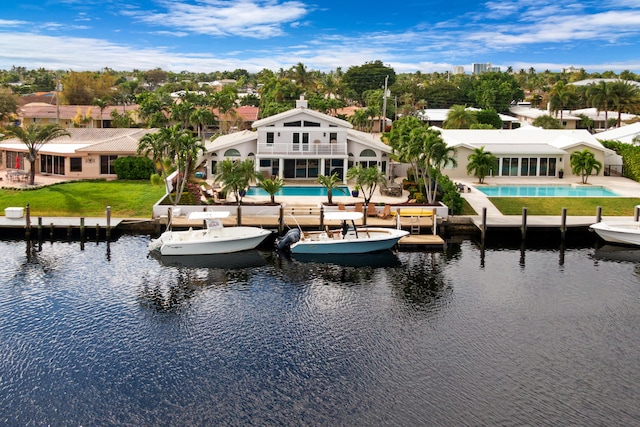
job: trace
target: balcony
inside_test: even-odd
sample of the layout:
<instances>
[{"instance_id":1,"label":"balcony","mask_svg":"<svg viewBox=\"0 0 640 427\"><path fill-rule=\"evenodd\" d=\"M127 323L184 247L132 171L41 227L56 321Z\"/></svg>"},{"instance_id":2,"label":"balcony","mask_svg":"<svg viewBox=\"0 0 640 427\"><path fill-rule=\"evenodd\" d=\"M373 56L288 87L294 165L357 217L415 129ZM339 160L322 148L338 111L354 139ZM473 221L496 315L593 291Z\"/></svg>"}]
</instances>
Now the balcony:
<instances>
[{"instance_id":1,"label":"balcony","mask_svg":"<svg viewBox=\"0 0 640 427\"><path fill-rule=\"evenodd\" d=\"M271 144L263 143L258 144L256 155L263 156L292 156L307 157L311 156L315 157L328 156L347 156L347 143L313 142L307 144L299 143L275 143Z\"/></svg>"}]
</instances>

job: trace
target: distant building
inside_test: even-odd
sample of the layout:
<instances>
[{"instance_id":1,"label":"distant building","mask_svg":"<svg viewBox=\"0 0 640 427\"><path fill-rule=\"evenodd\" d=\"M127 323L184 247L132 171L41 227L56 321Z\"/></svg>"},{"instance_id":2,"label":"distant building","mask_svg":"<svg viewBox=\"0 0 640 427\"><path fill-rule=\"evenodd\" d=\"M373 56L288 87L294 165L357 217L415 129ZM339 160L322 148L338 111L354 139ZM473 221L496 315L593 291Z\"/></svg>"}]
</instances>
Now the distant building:
<instances>
[{"instance_id":1,"label":"distant building","mask_svg":"<svg viewBox=\"0 0 640 427\"><path fill-rule=\"evenodd\" d=\"M464 66L454 66L453 69L453 73L454 75L458 75L465 74L465 71Z\"/></svg>"},{"instance_id":2,"label":"distant building","mask_svg":"<svg viewBox=\"0 0 640 427\"><path fill-rule=\"evenodd\" d=\"M486 72L488 72L492 65L491 63L473 63L472 66L472 72L474 75L479 74Z\"/></svg>"}]
</instances>

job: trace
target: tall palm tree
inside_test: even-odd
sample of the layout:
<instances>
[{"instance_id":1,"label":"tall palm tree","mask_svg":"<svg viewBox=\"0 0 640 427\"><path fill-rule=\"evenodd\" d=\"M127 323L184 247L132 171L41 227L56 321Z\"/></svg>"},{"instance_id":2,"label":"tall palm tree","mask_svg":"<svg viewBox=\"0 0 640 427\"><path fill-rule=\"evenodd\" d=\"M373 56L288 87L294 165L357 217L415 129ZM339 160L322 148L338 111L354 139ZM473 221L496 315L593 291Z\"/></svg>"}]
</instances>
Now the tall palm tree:
<instances>
[{"instance_id":1,"label":"tall palm tree","mask_svg":"<svg viewBox=\"0 0 640 427\"><path fill-rule=\"evenodd\" d=\"M476 123L477 121L475 114L471 111L467 109L466 105L454 105L449 109L446 120L444 121L443 126L446 129L469 129L471 125Z\"/></svg>"},{"instance_id":2,"label":"tall palm tree","mask_svg":"<svg viewBox=\"0 0 640 427\"><path fill-rule=\"evenodd\" d=\"M45 144L57 138L70 134L58 124L50 124L44 125L30 124L25 127L13 127L8 129L8 133L18 138L21 142L25 144L27 148L27 159L30 163L29 178L29 185L34 185L36 168L35 165L39 151Z\"/></svg>"},{"instance_id":3,"label":"tall palm tree","mask_svg":"<svg viewBox=\"0 0 640 427\"><path fill-rule=\"evenodd\" d=\"M617 127L621 127L621 116L622 112L630 112L640 104L640 91L637 85L621 80L612 83L611 91L613 95L613 105L618 113L617 123Z\"/></svg>"},{"instance_id":4,"label":"tall palm tree","mask_svg":"<svg viewBox=\"0 0 640 427\"><path fill-rule=\"evenodd\" d=\"M596 176L602 168L602 163L598 161L590 150L585 148L583 151L574 151L570 156L570 162L573 175L581 175L582 183L586 184L589 176L595 171Z\"/></svg>"},{"instance_id":5,"label":"tall palm tree","mask_svg":"<svg viewBox=\"0 0 640 427\"><path fill-rule=\"evenodd\" d=\"M605 111L605 129L608 129L608 114L609 108L614 102L614 94L612 90L612 85L603 80L595 84L588 85L586 92L588 106L596 107L597 111Z\"/></svg>"},{"instance_id":6,"label":"tall palm tree","mask_svg":"<svg viewBox=\"0 0 640 427\"><path fill-rule=\"evenodd\" d=\"M363 192L365 209L367 207L374 193L378 186L382 186L386 184L386 178L384 172L374 166L372 167L364 168L359 164L356 166L349 168L346 175L348 180L355 179L355 183Z\"/></svg>"},{"instance_id":7,"label":"tall palm tree","mask_svg":"<svg viewBox=\"0 0 640 427\"><path fill-rule=\"evenodd\" d=\"M574 90L575 86L571 85L566 85L561 81L554 85L550 92L550 109L555 113L560 110L560 121L563 122L563 112L564 108L570 106L575 97L575 93Z\"/></svg>"},{"instance_id":8,"label":"tall palm tree","mask_svg":"<svg viewBox=\"0 0 640 427\"><path fill-rule=\"evenodd\" d=\"M158 174L162 174L163 166L163 160L167 154L167 144L166 144L162 134L158 132L150 133L145 135L139 140L137 152L151 158L157 170Z\"/></svg>"},{"instance_id":9,"label":"tall palm tree","mask_svg":"<svg viewBox=\"0 0 640 427\"><path fill-rule=\"evenodd\" d=\"M93 101L93 105L97 106L99 108L100 112L100 116L101 128L104 128L103 112L109 104L108 99L104 98L95 98Z\"/></svg>"},{"instance_id":10,"label":"tall palm tree","mask_svg":"<svg viewBox=\"0 0 640 427\"><path fill-rule=\"evenodd\" d=\"M477 177L480 184L484 184L484 179L496 165L498 161L497 157L490 152L485 150L484 146L479 148L475 148L472 153L468 157L469 161L466 168L468 174L473 174L473 176Z\"/></svg>"}]
</instances>

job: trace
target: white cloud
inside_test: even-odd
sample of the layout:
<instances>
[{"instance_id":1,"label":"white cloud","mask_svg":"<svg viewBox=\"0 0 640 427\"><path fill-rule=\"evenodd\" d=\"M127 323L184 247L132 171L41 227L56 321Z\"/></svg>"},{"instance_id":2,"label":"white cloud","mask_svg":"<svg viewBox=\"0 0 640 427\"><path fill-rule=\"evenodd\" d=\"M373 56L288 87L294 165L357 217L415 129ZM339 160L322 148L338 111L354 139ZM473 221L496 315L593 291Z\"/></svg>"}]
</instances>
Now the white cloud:
<instances>
[{"instance_id":1,"label":"white cloud","mask_svg":"<svg viewBox=\"0 0 640 427\"><path fill-rule=\"evenodd\" d=\"M265 38L279 36L284 34L283 25L295 22L306 15L309 11L303 3L296 1L287 1L280 3L275 1L251 0L230 1L226 0L202 0L192 4L170 1L164 1L160 3L167 12L141 11L122 11L123 14L134 17L138 21L157 26L172 27L197 34L201 34L217 36L227 36L231 35L255 38Z\"/></svg>"}]
</instances>

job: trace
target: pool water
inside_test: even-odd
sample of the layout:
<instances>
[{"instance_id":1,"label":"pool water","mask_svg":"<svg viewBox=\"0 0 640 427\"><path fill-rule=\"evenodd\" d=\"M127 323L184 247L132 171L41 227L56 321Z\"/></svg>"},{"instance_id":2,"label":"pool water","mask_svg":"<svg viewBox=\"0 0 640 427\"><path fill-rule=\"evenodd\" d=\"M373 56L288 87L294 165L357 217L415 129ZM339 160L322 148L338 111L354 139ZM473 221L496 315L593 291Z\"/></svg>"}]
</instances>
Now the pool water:
<instances>
[{"instance_id":1,"label":"pool water","mask_svg":"<svg viewBox=\"0 0 640 427\"><path fill-rule=\"evenodd\" d=\"M501 185L499 186L475 187L480 191L490 197L619 197L617 194L603 187L597 186L582 186L560 185L541 186L535 185L523 185L519 186L513 185Z\"/></svg>"},{"instance_id":2,"label":"pool water","mask_svg":"<svg viewBox=\"0 0 640 427\"><path fill-rule=\"evenodd\" d=\"M327 188L323 186L283 186L279 191L274 194L277 196L327 196ZM270 196L266 191L259 187L251 186L247 192L247 196ZM333 189L333 196L346 196L350 195L349 189L346 185Z\"/></svg>"}]
</instances>

